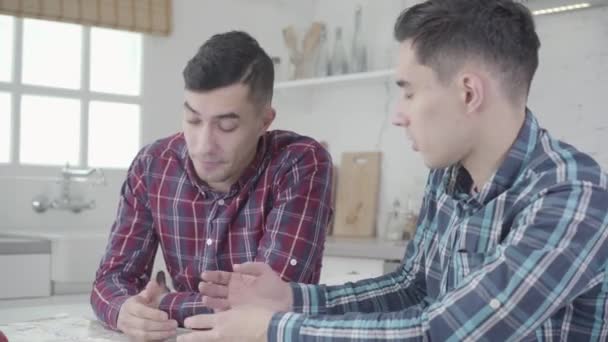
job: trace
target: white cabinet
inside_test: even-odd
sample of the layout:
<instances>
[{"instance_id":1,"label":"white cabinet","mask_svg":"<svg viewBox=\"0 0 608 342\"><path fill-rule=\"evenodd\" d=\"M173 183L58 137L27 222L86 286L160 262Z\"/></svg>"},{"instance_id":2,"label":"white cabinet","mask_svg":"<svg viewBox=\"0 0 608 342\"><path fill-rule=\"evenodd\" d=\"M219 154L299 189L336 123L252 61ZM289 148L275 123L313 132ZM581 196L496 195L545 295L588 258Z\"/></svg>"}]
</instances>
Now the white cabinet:
<instances>
[{"instance_id":1,"label":"white cabinet","mask_svg":"<svg viewBox=\"0 0 608 342\"><path fill-rule=\"evenodd\" d=\"M374 259L347 257L326 256L323 260L323 266L321 272L321 276L320 283L330 285L339 285L348 282L353 282L364 279L376 277L382 275L384 272L384 265L385 261L381 259Z\"/></svg>"},{"instance_id":2,"label":"white cabinet","mask_svg":"<svg viewBox=\"0 0 608 342\"><path fill-rule=\"evenodd\" d=\"M53 294L60 295L82 293L90 293L95 274L107 243L108 233L104 231L81 231L52 229L54 230L18 230L10 231L11 235L17 236L21 239L44 239L49 245L48 254L49 262L47 266ZM0 254L9 254L4 252L0 248ZM27 275L30 272L22 272ZM22 254L28 253L18 252Z\"/></svg>"},{"instance_id":3,"label":"white cabinet","mask_svg":"<svg viewBox=\"0 0 608 342\"><path fill-rule=\"evenodd\" d=\"M356 239L328 237L326 241L320 280L320 284L339 285L348 282L377 277L390 272L399 266L401 260L408 242L404 241L393 242L374 239Z\"/></svg>"},{"instance_id":4,"label":"white cabinet","mask_svg":"<svg viewBox=\"0 0 608 342\"><path fill-rule=\"evenodd\" d=\"M14 254L10 255L0 255L0 270L2 274L0 284L0 299L15 298L49 296L51 292L50 263L50 254Z\"/></svg>"}]
</instances>

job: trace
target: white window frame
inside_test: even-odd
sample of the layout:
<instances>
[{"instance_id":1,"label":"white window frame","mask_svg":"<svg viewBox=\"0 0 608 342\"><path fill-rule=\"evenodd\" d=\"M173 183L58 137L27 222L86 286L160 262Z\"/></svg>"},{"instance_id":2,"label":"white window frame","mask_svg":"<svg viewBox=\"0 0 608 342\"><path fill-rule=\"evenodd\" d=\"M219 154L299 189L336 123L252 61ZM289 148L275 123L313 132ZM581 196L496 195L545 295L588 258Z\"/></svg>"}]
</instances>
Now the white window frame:
<instances>
[{"instance_id":1,"label":"white window frame","mask_svg":"<svg viewBox=\"0 0 608 342\"><path fill-rule=\"evenodd\" d=\"M142 147L143 105L143 45L141 50L139 95L134 96L95 92L90 90L90 75L91 27L82 25L81 63L81 78L80 89L69 89L32 85L22 83L23 41L23 30L24 22L23 18L13 17L13 48L11 78L9 82L0 81L0 91L9 93L11 98L11 133L9 159L9 163L0 163L0 169L8 170L8 175L23 175L23 171L34 171L51 169L57 171L58 165L39 165L23 164L19 162L20 156L20 116L21 100L23 95L48 96L76 99L81 102L80 139L80 149L78 165L70 165L77 167L87 167L88 153L88 146L89 102L94 101L103 101L138 105L140 109L139 140L139 146ZM49 129L61 130L61 127L53 127ZM114 169L116 170L125 170L126 168Z\"/></svg>"}]
</instances>

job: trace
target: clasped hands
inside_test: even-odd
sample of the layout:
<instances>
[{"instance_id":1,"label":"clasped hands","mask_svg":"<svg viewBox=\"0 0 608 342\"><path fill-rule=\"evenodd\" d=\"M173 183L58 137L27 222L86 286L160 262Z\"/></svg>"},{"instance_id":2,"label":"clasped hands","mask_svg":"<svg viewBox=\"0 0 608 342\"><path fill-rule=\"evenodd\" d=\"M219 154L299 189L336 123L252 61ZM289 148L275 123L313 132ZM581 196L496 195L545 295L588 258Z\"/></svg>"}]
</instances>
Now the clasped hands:
<instances>
[{"instance_id":1,"label":"clasped hands","mask_svg":"<svg viewBox=\"0 0 608 342\"><path fill-rule=\"evenodd\" d=\"M283 281L267 264L255 262L238 265L234 265L234 272L216 271L207 271L202 273L198 289L203 296L202 300L204 305L214 310L214 314L205 314L193 316L186 319L184 323L185 327L198 330L178 337L178 342L221 341L249 341L254 342L267 340L267 329L274 313L290 311L293 301L291 289L288 283Z\"/></svg>"}]
</instances>

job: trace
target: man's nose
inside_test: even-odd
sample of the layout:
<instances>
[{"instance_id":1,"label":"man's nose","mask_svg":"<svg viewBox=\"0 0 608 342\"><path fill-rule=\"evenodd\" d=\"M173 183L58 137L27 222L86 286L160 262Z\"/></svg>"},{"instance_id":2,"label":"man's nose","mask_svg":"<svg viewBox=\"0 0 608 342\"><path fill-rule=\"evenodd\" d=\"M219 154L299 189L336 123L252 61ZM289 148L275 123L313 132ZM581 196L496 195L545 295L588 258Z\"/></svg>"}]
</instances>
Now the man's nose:
<instances>
[{"instance_id":1,"label":"man's nose","mask_svg":"<svg viewBox=\"0 0 608 342\"><path fill-rule=\"evenodd\" d=\"M392 119L392 123L393 125L407 128L410 124L410 120L408 116L405 114L399 111L398 111L393 115Z\"/></svg>"}]
</instances>

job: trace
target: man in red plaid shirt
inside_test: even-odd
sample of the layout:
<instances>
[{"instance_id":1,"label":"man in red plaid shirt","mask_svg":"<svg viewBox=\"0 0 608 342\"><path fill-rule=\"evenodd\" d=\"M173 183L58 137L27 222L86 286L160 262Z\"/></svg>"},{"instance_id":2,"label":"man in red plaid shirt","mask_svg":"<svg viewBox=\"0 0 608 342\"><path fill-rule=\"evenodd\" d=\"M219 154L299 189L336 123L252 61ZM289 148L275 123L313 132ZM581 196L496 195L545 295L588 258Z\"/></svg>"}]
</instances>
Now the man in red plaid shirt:
<instances>
[{"instance_id":1,"label":"man in red plaid shirt","mask_svg":"<svg viewBox=\"0 0 608 342\"><path fill-rule=\"evenodd\" d=\"M271 104L274 78L272 61L254 39L246 33L233 31L211 37L184 68L185 94L182 132L157 141L143 148L134 159L121 190L119 206L106 251L96 275L91 298L92 309L103 323L138 340L161 340L175 335L177 326L188 316L212 311L198 291L201 272L209 270L232 271L232 265L252 261L264 261L286 281L318 283L325 233L332 215L331 198L332 163L328 152L313 139L285 131L267 131L276 116ZM154 257L160 245L175 291L169 292L161 277L151 278Z\"/></svg>"}]
</instances>

